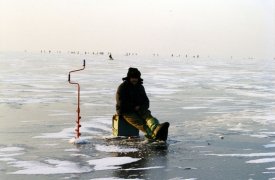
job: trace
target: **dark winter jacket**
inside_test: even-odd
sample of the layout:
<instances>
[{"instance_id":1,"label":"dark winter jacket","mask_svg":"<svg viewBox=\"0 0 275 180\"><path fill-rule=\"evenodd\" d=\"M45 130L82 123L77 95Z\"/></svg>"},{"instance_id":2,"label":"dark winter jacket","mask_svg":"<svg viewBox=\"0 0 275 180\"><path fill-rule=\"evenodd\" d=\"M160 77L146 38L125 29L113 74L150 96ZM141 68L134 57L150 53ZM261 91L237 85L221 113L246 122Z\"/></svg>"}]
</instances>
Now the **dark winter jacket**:
<instances>
[{"instance_id":1,"label":"dark winter jacket","mask_svg":"<svg viewBox=\"0 0 275 180\"><path fill-rule=\"evenodd\" d=\"M116 110L119 115L123 115L125 113L130 113L135 112L135 108L136 106L140 106L140 110L144 110L149 108L149 100L147 96L144 88L142 84L142 79L140 80L138 84L134 85L129 82L127 78L123 78L124 82L119 86L116 95L116 99L117 103L116 106Z\"/></svg>"}]
</instances>

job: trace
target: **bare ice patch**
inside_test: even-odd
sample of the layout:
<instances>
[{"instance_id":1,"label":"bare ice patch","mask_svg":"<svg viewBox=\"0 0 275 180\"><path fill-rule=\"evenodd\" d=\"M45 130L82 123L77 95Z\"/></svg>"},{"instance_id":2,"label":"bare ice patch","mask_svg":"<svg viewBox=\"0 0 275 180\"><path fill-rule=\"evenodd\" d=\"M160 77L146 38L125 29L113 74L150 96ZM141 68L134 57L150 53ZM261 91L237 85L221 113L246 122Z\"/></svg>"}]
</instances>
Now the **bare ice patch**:
<instances>
[{"instance_id":1,"label":"bare ice patch","mask_svg":"<svg viewBox=\"0 0 275 180\"><path fill-rule=\"evenodd\" d=\"M205 154L208 155L212 155L222 157L266 157L264 158L263 158L251 160L246 161L246 163L253 164L267 163L271 162L275 162L275 157L274 159L275 153L275 152L270 152L268 153L257 153L241 154Z\"/></svg>"},{"instance_id":2,"label":"bare ice patch","mask_svg":"<svg viewBox=\"0 0 275 180\"><path fill-rule=\"evenodd\" d=\"M265 168L268 170L275 170L275 167L271 167L269 168Z\"/></svg>"},{"instance_id":3,"label":"bare ice patch","mask_svg":"<svg viewBox=\"0 0 275 180\"><path fill-rule=\"evenodd\" d=\"M74 148L70 148L72 149L66 149L63 151L70 152L79 152L81 150Z\"/></svg>"},{"instance_id":4,"label":"bare ice patch","mask_svg":"<svg viewBox=\"0 0 275 180\"><path fill-rule=\"evenodd\" d=\"M178 89L172 89L157 87L148 87L147 90L148 94L161 95L170 95L175 93L179 91Z\"/></svg>"},{"instance_id":5,"label":"bare ice patch","mask_svg":"<svg viewBox=\"0 0 275 180\"><path fill-rule=\"evenodd\" d=\"M266 148L274 148L275 146L275 144L268 144L263 146Z\"/></svg>"},{"instance_id":6,"label":"bare ice patch","mask_svg":"<svg viewBox=\"0 0 275 180\"><path fill-rule=\"evenodd\" d=\"M264 125L273 124L275 123L275 116L274 111L270 110L272 111L266 110L268 111L262 111L262 114L258 115L253 115L255 116L251 117L253 121L257 122Z\"/></svg>"},{"instance_id":7,"label":"bare ice patch","mask_svg":"<svg viewBox=\"0 0 275 180\"><path fill-rule=\"evenodd\" d=\"M89 144L89 141L85 138L80 137L78 138L73 138L69 140L69 143L74 144Z\"/></svg>"},{"instance_id":8,"label":"bare ice patch","mask_svg":"<svg viewBox=\"0 0 275 180\"><path fill-rule=\"evenodd\" d=\"M47 159L49 160L45 160L45 162L31 161L17 161L9 163L14 167L20 168L24 169L20 170L10 173L11 174L56 174L75 173L80 173L89 172L93 169L87 166L80 166L78 163L67 161L56 160L52 159Z\"/></svg>"},{"instance_id":9,"label":"bare ice patch","mask_svg":"<svg viewBox=\"0 0 275 180\"><path fill-rule=\"evenodd\" d=\"M15 161L15 159L13 158L7 157L3 157L5 158L0 158L0 161L8 162L11 161Z\"/></svg>"},{"instance_id":10,"label":"bare ice patch","mask_svg":"<svg viewBox=\"0 0 275 180\"><path fill-rule=\"evenodd\" d=\"M275 136L275 132L260 132L260 134L263 134L268 136L269 137L274 137Z\"/></svg>"},{"instance_id":11,"label":"bare ice patch","mask_svg":"<svg viewBox=\"0 0 275 180\"><path fill-rule=\"evenodd\" d=\"M23 148L17 147L8 147L4 148L2 148L1 147L0 152L16 152L24 150Z\"/></svg>"},{"instance_id":12,"label":"bare ice patch","mask_svg":"<svg viewBox=\"0 0 275 180\"><path fill-rule=\"evenodd\" d=\"M133 180L132 177L131 179L120 178L114 177L109 177L107 178L100 178L90 179L93 180L121 180L119 179L128 180ZM140 180L142 179L139 179L135 178L134 180Z\"/></svg>"},{"instance_id":13,"label":"bare ice patch","mask_svg":"<svg viewBox=\"0 0 275 180\"><path fill-rule=\"evenodd\" d=\"M58 139L60 138L67 139L74 137L74 128L65 128L67 129L63 129L62 131L55 133L42 133L42 135L38 136L33 137L35 138L48 138L53 139L51 138Z\"/></svg>"},{"instance_id":14,"label":"bare ice patch","mask_svg":"<svg viewBox=\"0 0 275 180\"><path fill-rule=\"evenodd\" d=\"M179 177L181 178L178 177L176 178L168 179L171 180L197 180L197 178L190 178L186 179Z\"/></svg>"},{"instance_id":15,"label":"bare ice patch","mask_svg":"<svg viewBox=\"0 0 275 180\"><path fill-rule=\"evenodd\" d=\"M262 163L266 163L275 162L275 158L260 158L262 159L258 159L246 161L246 163L253 163L257 164Z\"/></svg>"},{"instance_id":16,"label":"bare ice patch","mask_svg":"<svg viewBox=\"0 0 275 180\"><path fill-rule=\"evenodd\" d=\"M94 169L97 170L105 170L114 169L118 169L122 166L119 165L122 165L135 162L140 160L141 158L123 157L109 157L105 158L93 160L88 161L89 164L95 166Z\"/></svg>"},{"instance_id":17,"label":"bare ice patch","mask_svg":"<svg viewBox=\"0 0 275 180\"><path fill-rule=\"evenodd\" d=\"M206 109L209 107L197 106L191 106L189 107L182 107L182 109L187 110L193 110L202 109Z\"/></svg>"},{"instance_id":18,"label":"bare ice patch","mask_svg":"<svg viewBox=\"0 0 275 180\"><path fill-rule=\"evenodd\" d=\"M242 123L238 123L235 127L230 128L227 130L242 132L249 132L252 130L245 129L243 124Z\"/></svg>"},{"instance_id":19,"label":"bare ice patch","mask_svg":"<svg viewBox=\"0 0 275 180\"><path fill-rule=\"evenodd\" d=\"M5 159L1 159L4 161L8 161L7 160L6 158L11 157L24 154L24 152L21 152L25 149L18 147L7 147L3 148L0 148L0 157L4 157Z\"/></svg>"},{"instance_id":20,"label":"bare ice patch","mask_svg":"<svg viewBox=\"0 0 275 180\"><path fill-rule=\"evenodd\" d=\"M113 145L108 145L110 146L104 145L100 145L98 144L95 146L96 150L106 152L116 152L125 153L132 152L136 152L139 150L136 148L125 148Z\"/></svg>"},{"instance_id":21,"label":"bare ice patch","mask_svg":"<svg viewBox=\"0 0 275 180\"><path fill-rule=\"evenodd\" d=\"M70 154L70 156L75 157L79 157L90 158L91 156L83 154L77 153L73 154Z\"/></svg>"},{"instance_id":22,"label":"bare ice patch","mask_svg":"<svg viewBox=\"0 0 275 180\"><path fill-rule=\"evenodd\" d=\"M111 126L104 121L100 122L97 121L101 120L103 119L96 119L91 121L85 122L81 122L81 126L80 131L82 133L93 134L91 135L97 134L95 135L101 134L105 132L111 132ZM66 128L60 131L61 132L47 133L43 133L39 136L32 137L35 138L40 138L59 139L70 139L74 137L75 135L75 130L72 126L72 128ZM82 144L84 143L79 143ZM86 141L85 143L87 143Z\"/></svg>"},{"instance_id":23,"label":"bare ice patch","mask_svg":"<svg viewBox=\"0 0 275 180\"><path fill-rule=\"evenodd\" d=\"M123 169L126 171L134 171L143 170L156 169L164 168L164 166L154 166L150 167L139 168L135 168Z\"/></svg>"},{"instance_id":24,"label":"bare ice patch","mask_svg":"<svg viewBox=\"0 0 275 180\"><path fill-rule=\"evenodd\" d=\"M59 145L56 143L50 143L48 144L41 144L44 146L50 146L51 147Z\"/></svg>"},{"instance_id":25,"label":"bare ice patch","mask_svg":"<svg viewBox=\"0 0 275 180\"><path fill-rule=\"evenodd\" d=\"M254 135L250 135L251 137L262 138L268 138L268 136L267 135L255 134Z\"/></svg>"},{"instance_id":26,"label":"bare ice patch","mask_svg":"<svg viewBox=\"0 0 275 180\"><path fill-rule=\"evenodd\" d=\"M76 114L72 113L65 112L63 113L57 113L49 114L49 116L73 116Z\"/></svg>"},{"instance_id":27,"label":"bare ice patch","mask_svg":"<svg viewBox=\"0 0 275 180\"><path fill-rule=\"evenodd\" d=\"M257 153L241 154L205 154L208 155L214 156L225 157L266 157L275 156L275 152L272 152L268 153Z\"/></svg>"}]
</instances>

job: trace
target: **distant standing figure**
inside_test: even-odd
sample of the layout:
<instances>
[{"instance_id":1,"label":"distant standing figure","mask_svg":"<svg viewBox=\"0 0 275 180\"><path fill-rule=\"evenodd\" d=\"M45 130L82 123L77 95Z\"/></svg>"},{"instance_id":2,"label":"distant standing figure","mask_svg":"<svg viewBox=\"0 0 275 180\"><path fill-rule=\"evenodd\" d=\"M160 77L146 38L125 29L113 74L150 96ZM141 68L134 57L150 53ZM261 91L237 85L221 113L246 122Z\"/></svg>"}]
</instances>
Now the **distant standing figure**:
<instances>
[{"instance_id":1,"label":"distant standing figure","mask_svg":"<svg viewBox=\"0 0 275 180\"><path fill-rule=\"evenodd\" d=\"M113 60L113 58L110 52L109 59L109 60Z\"/></svg>"}]
</instances>

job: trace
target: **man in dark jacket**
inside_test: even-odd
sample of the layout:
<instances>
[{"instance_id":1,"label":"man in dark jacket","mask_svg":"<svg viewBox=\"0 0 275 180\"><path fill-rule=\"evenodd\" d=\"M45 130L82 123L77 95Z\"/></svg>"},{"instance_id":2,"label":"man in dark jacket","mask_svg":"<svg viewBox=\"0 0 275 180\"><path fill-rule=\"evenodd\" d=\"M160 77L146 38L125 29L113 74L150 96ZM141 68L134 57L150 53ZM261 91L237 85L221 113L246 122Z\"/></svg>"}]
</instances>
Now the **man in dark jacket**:
<instances>
[{"instance_id":1,"label":"man in dark jacket","mask_svg":"<svg viewBox=\"0 0 275 180\"><path fill-rule=\"evenodd\" d=\"M143 84L143 79L141 79L141 75L140 71L136 68L131 68L131 66L128 70L127 77L123 78L123 82L118 88L116 95L116 102L117 100L116 108L117 114L121 116L130 124L145 133L145 136L150 139L161 140L166 141L168 133L169 123L167 122L160 124L158 120L152 116L149 107L149 100L146 94Z\"/></svg>"}]
</instances>

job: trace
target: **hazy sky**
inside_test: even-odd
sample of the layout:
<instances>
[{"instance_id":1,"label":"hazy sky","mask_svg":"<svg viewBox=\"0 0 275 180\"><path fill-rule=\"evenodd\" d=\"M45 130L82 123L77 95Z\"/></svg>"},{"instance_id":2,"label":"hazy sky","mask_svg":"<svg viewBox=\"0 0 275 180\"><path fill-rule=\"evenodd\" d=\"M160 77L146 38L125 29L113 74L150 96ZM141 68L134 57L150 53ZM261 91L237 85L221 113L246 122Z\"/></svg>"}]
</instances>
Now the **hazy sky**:
<instances>
[{"instance_id":1,"label":"hazy sky","mask_svg":"<svg viewBox=\"0 0 275 180\"><path fill-rule=\"evenodd\" d=\"M193 54L227 56L252 56L257 57L274 56L275 48L275 0L0 0L0 50L49 50L110 51L114 53L136 52L140 53L179 54Z\"/></svg>"}]
</instances>

